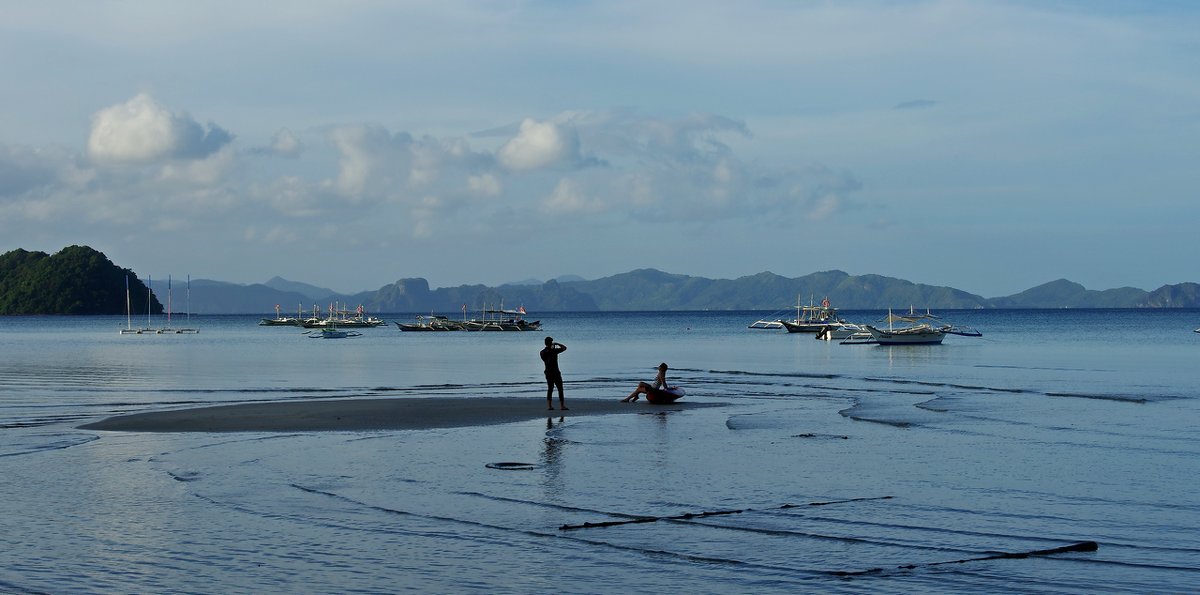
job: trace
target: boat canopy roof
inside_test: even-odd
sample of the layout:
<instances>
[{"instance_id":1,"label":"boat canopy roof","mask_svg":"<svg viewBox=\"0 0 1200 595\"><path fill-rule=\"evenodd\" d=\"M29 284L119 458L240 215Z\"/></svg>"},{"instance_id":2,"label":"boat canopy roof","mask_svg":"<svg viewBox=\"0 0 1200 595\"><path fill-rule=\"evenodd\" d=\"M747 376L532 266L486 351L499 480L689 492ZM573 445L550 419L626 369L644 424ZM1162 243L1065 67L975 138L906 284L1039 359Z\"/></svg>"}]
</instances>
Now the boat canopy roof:
<instances>
[{"instance_id":1,"label":"boat canopy roof","mask_svg":"<svg viewBox=\"0 0 1200 595\"><path fill-rule=\"evenodd\" d=\"M525 310L522 308L517 310L499 309L485 309L484 312L491 314L503 314L517 316L525 315L526 314Z\"/></svg>"},{"instance_id":2,"label":"boat canopy roof","mask_svg":"<svg viewBox=\"0 0 1200 595\"><path fill-rule=\"evenodd\" d=\"M910 307L909 313L899 314L892 313L889 309L889 315L882 320L882 322L908 322L913 323L928 320L941 320L938 316L931 314L928 310L924 313L917 313Z\"/></svg>"}]
</instances>

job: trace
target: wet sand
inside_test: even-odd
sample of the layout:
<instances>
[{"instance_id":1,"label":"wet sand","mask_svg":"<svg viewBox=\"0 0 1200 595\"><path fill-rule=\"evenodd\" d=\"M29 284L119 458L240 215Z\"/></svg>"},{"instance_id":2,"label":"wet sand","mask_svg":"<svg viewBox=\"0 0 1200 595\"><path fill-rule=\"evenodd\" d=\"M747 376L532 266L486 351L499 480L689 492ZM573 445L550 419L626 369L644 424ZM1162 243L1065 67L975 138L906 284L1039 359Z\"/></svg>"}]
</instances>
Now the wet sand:
<instances>
[{"instance_id":1,"label":"wet sand","mask_svg":"<svg viewBox=\"0 0 1200 595\"><path fill-rule=\"evenodd\" d=\"M79 426L79 429L140 432L257 432L411 430L501 424L555 416L569 417L604 414L666 412L714 405L688 402L654 406L645 402L623 403L618 400L568 399L566 411L559 410L556 398L554 410L547 410L544 400L536 398L490 397L354 399L252 403L138 413L111 417L100 421Z\"/></svg>"}]
</instances>

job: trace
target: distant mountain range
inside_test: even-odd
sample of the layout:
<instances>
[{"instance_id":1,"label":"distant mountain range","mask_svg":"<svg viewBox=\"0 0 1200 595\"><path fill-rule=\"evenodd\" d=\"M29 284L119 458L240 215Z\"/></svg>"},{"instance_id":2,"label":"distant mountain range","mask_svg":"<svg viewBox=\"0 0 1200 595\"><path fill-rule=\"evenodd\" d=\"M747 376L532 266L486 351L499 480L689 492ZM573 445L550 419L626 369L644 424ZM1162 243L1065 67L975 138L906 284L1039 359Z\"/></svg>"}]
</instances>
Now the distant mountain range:
<instances>
[{"instance_id":1,"label":"distant mountain range","mask_svg":"<svg viewBox=\"0 0 1200 595\"><path fill-rule=\"evenodd\" d=\"M192 280L191 312L203 314L242 313L273 313L277 303L285 314L322 308L335 301L353 308L360 304L370 313L415 312L458 313L465 307L471 314L485 307L525 307L530 313L560 311L755 310L780 310L796 304L797 300L819 302L827 296L834 306L844 310L898 308L966 309L1013 308L1200 308L1200 285L1193 283L1166 285L1151 292L1131 287L1096 291L1067 280L1053 281L1010 296L987 298L949 287L926 285L878 275L850 275L841 271L823 271L792 279L766 272L735 279L713 279L668 273L652 269L642 269L593 280L567 276L544 282L529 280L496 286L470 285L432 289L424 278L404 278L376 290L347 295L310 285L274 278L263 284L241 285L208 280ZM161 300L166 286L155 280L155 289Z\"/></svg>"},{"instance_id":2,"label":"distant mountain range","mask_svg":"<svg viewBox=\"0 0 1200 595\"><path fill-rule=\"evenodd\" d=\"M497 286L471 285L432 289L424 278L404 278L375 290L346 295L314 285L274 277L264 283L248 285L194 278L186 287L177 281L170 289L174 311L201 314L273 314L277 304L283 314L322 309L335 302L352 310L361 304L368 313L437 313L455 315L464 309L473 314L486 307L526 308L530 313L561 311L780 310L796 305L797 300L819 302L827 296L833 306L845 310L899 308L964 309L1009 308L1200 308L1200 285L1193 283L1166 285L1152 291L1128 287L1096 291L1062 278L1007 297L986 298L953 288L920 284L880 275L851 275L834 269L791 279L768 272L732 279L712 279L663 272L653 269L641 269L593 280L567 275L544 282L532 279ZM0 314L123 314L125 306L124 276L129 275L134 313L146 312L146 286L127 269L119 268L100 253L86 246L71 246L54 255L15 250L0 256ZM150 284L155 296L149 307L156 312L168 301L168 280L157 279Z\"/></svg>"}]
</instances>

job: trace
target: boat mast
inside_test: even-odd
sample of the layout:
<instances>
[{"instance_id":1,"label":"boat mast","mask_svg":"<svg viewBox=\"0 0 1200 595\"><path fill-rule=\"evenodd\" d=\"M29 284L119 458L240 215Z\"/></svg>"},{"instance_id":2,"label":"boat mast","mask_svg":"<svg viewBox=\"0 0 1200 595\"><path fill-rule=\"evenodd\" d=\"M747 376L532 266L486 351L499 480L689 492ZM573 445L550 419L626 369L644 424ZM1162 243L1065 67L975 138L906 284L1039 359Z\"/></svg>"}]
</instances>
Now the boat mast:
<instances>
[{"instance_id":1,"label":"boat mast","mask_svg":"<svg viewBox=\"0 0 1200 595\"><path fill-rule=\"evenodd\" d=\"M151 311L152 285L152 276L148 274L147 290L148 288L147 311L147 329L151 328L150 327L151 321Z\"/></svg>"},{"instance_id":2,"label":"boat mast","mask_svg":"<svg viewBox=\"0 0 1200 595\"><path fill-rule=\"evenodd\" d=\"M126 295L127 325L127 329L131 331L131 306L130 291L129 284L128 275L125 275Z\"/></svg>"}]
</instances>

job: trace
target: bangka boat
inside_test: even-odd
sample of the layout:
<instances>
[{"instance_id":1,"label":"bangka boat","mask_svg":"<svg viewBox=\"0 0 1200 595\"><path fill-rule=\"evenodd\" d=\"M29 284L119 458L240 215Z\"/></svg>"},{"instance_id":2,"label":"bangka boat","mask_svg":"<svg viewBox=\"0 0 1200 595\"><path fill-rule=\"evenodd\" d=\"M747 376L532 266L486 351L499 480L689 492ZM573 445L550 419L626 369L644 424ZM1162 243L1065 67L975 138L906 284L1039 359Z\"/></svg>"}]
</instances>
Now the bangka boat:
<instances>
[{"instance_id":1,"label":"bangka boat","mask_svg":"<svg viewBox=\"0 0 1200 595\"><path fill-rule=\"evenodd\" d=\"M483 309L483 318L467 320L463 324L464 329L468 331L532 331L540 329L540 321L525 321L526 312L523 306L516 310L494 309Z\"/></svg>"},{"instance_id":2,"label":"bangka boat","mask_svg":"<svg viewBox=\"0 0 1200 595\"><path fill-rule=\"evenodd\" d=\"M407 323L395 322L399 330L407 332L433 332L456 331L465 330L462 323L450 320L448 317L441 315L431 315L429 316L416 316L417 322L413 323Z\"/></svg>"},{"instance_id":3,"label":"bangka boat","mask_svg":"<svg viewBox=\"0 0 1200 595\"><path fill-rule=\"evenodd\" d=\"M983 334L968 327L960 327L940 322L940 318L931 314L928 310L925 314L917 313L911 306L908 314L894 315L890 309L887 317L880 322L887 322L887 328L882 328L871 325L864 325L875 343L883 345L903 345L940 344L947 334L977 337ZM864 342L861 337L851 337L842 343L855 344ZM898 327L895 323L901 323Z\"/></svg>"},{"instance_id":4,"label":"bangka boat","mask_svg":"<svg viewBox=\"0 0 1200 595\"><path fill-rule=\"evenodd\" d=\"M768 317L760 319L748 325L748 329L765 330L785 329L789 332L808 333L817 333L828 323L840 321L837 317L837 309L829 307L829 299L825 298L820 306L815 305L811 297L809 306L802 305L802 296L798 296L797 301L795 319L787 320L782 317L782 313L790 309L780 310Z\"/></svg>"},{"instance_id":5,"label":"bangka boat","mask_svg":"<svg viewBox=\"0 0 1200 595\"><path fill-rule=\"evenodd\" d=\"M299 304L296 317L282 316L280 312L280 305L275 305L276 317L272 319L264 318L260 320L259 325L264 326L302 326L304 320L302 316L302 309Z\"/></svg>"},{"instance_id":6,"label":"bangka boat","mask_svg":"<svg viewBox=\"0 0 1200 595\"><path fill-rule=\"evenodd\" d=\"M386 324L384 320L371 316L366 315L363 306L359 305L354 312L354 316L350 316L351 311L340 308L335 304L330 304L328 317L322 318L312 317L301 321L300 326L307 328L345 327L352 328L367 328L380 326Z\"/></svg>"},{"instance_id":7,"label":"bangka boat","mask_svg":"<svg viewBox=\"0 0 1200 595\"><path fill-rule=\"evenodd\" d=\"M796 318L790 321L782 320L782 324L789 333L819 333L826 325L843 322L837 316L837 309L830 307L830 303L827 297L823 299L820 306L814 305L810 296L810 305L804 306L798 298L796 309Z\"/></svg>"}]
</instances>

